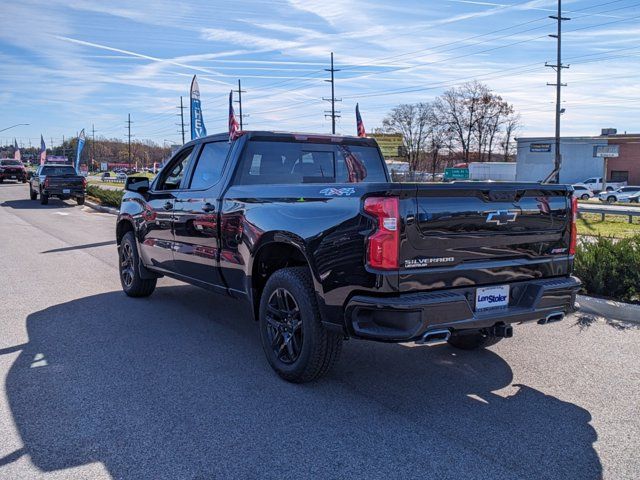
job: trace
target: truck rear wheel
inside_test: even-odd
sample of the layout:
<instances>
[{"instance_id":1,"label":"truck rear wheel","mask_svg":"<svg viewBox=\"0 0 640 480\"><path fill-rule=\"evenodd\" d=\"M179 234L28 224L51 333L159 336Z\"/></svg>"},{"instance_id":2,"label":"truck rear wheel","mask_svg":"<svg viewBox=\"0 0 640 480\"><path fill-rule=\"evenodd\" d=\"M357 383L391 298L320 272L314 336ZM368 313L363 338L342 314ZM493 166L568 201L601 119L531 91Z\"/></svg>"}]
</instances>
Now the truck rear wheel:
<instances>
[{"instance_id":1,"label":"truck rear wheel","mask_svg":"<svg viewBox=\"0 0 640 480\"><path fill-rule=\"evenodd\" d=\"M139 257L137 249L136 240L133 232L129 231L124 236L118 249L119 259L119 269L122 288L126 295L132 297L146 297L152 294L156 287L157 279L145 279L141 277L139 269Z\"/></svg>"},{"instance_id":2,"label":"truck rear wheel","mask_svg":"<svg viewBox=\"0 0 640 480\"><path fill-rule=\"evenodd\" d=\"M274 370L285 380L296 383L305 383L324 376L332 367L339 357L342 346L342 336L325 329L322 324L318 306L309 271L306 267L282 268L271 275L262 293L260 304L260 316L259 320L262 345L268 361Z\"/></svg>"},{"instance_id":3,"label":"truck rear wheel","mask_svg":"<svg viewBox=\"0 0 640 480\"><path fill-rule=\"evenodd\" d=\"M47 205L49 200L49 195L42 193L40 193L40 203L43 205Z\"/></svg>"},{"instance_id":4,"label":"truck rear wheel","mask_svg":"<svg viewBox=\"0 0 640 480\"><path fill-rule=\"evenodd\" d=\"M85 201L85 197L83 196L78 196L80 197L76 197L77 204L80 205L84 205Z\"/></svg>"},{"instance_id":5,"label":"truck rear wheel","mask_svg":"<svg viewBox=\"0 0 640 480\"><path fill-rule=\"evenodd\" d=\"M29 189L30 199L32 200L36 200L38 195L36 191L34 190L33 189L30 184Z\"/></svg>"},{"instance_id":6,"label":"truck rear wheel","mask_svg":"<svg viewBox=\"0 0 640 480\"><path fill-rule=\"evenodd\" d=\"M450 336L448 343L453 347L464 350L471 350L488 347L496 344L503 338L499 337L494 337L486 335L479 331L469 333L455 333Z\"/></svg>"}]
</instances>

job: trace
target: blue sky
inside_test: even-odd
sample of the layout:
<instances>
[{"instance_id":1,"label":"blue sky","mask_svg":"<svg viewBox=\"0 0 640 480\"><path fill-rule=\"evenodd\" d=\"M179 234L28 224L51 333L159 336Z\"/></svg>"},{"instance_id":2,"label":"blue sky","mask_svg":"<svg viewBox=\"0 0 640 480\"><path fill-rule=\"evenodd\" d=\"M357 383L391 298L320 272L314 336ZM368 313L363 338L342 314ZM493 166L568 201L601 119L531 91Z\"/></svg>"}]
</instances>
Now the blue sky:
<instances>
[{"instance_id":1,"label":"blue sky","mask_svg":"<svg viewBox=\"0 0 640 480\"><path fill-rule=\"evenodd\" d=\"M330 132L330 123L322 114L330 106L320 98L331 95L325 80L330 51L336 52L336 95L344 100L339 105L342 115L337 128L340 133L355 133L354 108L358 101L368 131L376 127L395 104L430 100L447 88L478 78L515 105L523 119L522 136L553 134L554 90L545 83L554 81L554 72L543 64L555 60L555 41L547 36L556 26L547 16L553 13L556 1L479 0L397 1L302 0L204 1L180 2L153 0L140 2L76 0L2 0L3 24L0 33L0 129L15 123L32 124L0 133L0 144L13 140L14 135L22 145L38 144L40 133L58 143L62 138L94 124L98 136L125 138L127 113L131 113L134 138L178 143L177 115L180 94L187 98L191 75L198 74L205 121L209 134L226 130L228 92L242 79L247 128ZM597 134L602 127L617 127L619 131L640 132L640 0L563 1L564 14L573 20L565 22L564 57L571 67L565 74L563 134Z\"/></svg>"}]
</instances>

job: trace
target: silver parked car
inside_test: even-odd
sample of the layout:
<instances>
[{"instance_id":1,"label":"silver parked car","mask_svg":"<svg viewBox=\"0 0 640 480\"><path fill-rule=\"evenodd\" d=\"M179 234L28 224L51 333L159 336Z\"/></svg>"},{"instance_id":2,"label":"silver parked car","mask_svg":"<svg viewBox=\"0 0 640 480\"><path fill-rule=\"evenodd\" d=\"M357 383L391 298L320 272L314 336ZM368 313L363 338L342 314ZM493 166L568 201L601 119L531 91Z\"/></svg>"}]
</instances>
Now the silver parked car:
<instances>
[{"instance_id":1,"label":"silver parked car","mask_svg":"<svg viewBox=\"0 0 640 480\"><path fill-rule=\"evenodd\" d=\"M601 192L598 196L599 200L603 202L609 203L622 202L631 202L630 198L636 194L640 193L640 186L625 186L618 189L612 192Z\"/></svg>"}]
</instances>

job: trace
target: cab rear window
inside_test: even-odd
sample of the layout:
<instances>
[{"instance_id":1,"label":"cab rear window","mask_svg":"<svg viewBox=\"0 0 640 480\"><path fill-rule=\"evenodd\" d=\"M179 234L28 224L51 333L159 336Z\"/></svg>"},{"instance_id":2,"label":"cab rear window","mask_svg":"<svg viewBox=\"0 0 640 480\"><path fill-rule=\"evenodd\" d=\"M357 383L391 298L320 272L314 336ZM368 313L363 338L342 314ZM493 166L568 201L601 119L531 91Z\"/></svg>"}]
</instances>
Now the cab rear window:
<instances>
[{"instance_id":1,"label":"cab rear window","mask_svg":"<svg viewBox=\"0 0 640 480\"><path fill-rule=\"evenodd\" d=\"M69 166L54 166L56 167L50 166L52 167L44 167L40 173L42 175L58 176L69 175L76 175L76 172L74 168Z\"/></svg>"},{"instance_id":2,"label":"cab rear window","mask_svg":"<svg viewBox=\"0 0 640 480\"><path fill-rule=\"evenodd\" d=\"M272 141L249 141L240 161L236 176L235 184L281 184L387 182L384 168L384 161L375 147L358 145Z\"/></svg>"}]
</instances>

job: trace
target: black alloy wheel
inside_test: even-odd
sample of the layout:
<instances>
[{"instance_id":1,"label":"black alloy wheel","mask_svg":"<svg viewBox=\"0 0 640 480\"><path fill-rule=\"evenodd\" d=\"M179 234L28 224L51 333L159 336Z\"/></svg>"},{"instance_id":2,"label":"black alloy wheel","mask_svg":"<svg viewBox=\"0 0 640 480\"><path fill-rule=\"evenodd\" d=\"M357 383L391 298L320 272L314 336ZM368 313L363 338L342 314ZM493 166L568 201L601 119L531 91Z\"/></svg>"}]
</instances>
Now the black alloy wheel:
<instances>
[{"instance_id":1,"label":"black alloy wheel","mask_svg":"<svg viewBox=\"0 0 640 480\"><path fill-rule=\"evenodd\" d=\"M134 281L134 277L135 273L134 268L134 261L133 250L131 244L125 241L120 248L120 268L121 278L123 283L126 288L131 288Z\"/></svg>"},{"instance_id":2,"label":"black alloy wheel","mask_svg":"<svg viewBox=\"0 0 640 480\"><path fill-rule=\"evenodd\" d=\"M267 333L271 348L277 359L283 363L289 365L294 363L299 357L301 353L303 344L303 337L302 320L299 306L291 293L286 288L278 288L271 294L267 305L266 320L268 325L267 329Z\"/></svg>"}]
</instances>

